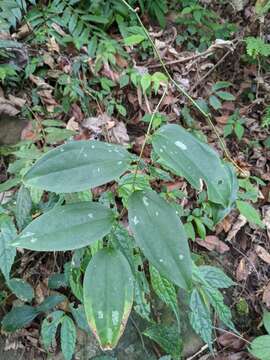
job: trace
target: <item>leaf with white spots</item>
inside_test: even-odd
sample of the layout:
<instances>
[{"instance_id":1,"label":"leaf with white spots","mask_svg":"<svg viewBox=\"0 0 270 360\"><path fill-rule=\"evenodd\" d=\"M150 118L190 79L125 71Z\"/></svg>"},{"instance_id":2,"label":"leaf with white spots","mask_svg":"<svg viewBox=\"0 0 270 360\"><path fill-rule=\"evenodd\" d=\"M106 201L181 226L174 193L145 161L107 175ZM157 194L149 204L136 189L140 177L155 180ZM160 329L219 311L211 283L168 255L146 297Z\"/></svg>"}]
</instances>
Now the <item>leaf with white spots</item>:
<instances>
[{"instance_id":1,"label":"leaf with white spots","mask_svg":"<svg viewBox=\"0 0 270 360\"><path fill-rule=\"evenodd\" d=\"M124 147L103 142L97 141L73 141L51 150L39 159L34 165L26 174L23 179L26 184L31 186L58 193L65 193L76 192L99 186L116 179L124 173L128 168L131 161L131 156Z\"/></svg>"},{"instance_id":2,"label":"leaf with white spots","mask_svg":"<svg viewBox=\"0 0 270 360\"><path fill-rule=\"evenodd\" d=\"M170 124L162 127L154 134L152 142L155 151L161 159L162 164L167 166L172 172L187 179L192 186L198 190L201 190L201 179L205 182L207 186L209 200L226 207L230 204L233 190L231 175L226 165L222 163L217 153L207 144L202 142L179 125Z\"/></svg>"},{"instance_id":3,"label":"leaf with white spots","mask_svg":"<svg viewBox=\"0 0 270 360\"><path fill-rule=\"evenodd\" d=\"M120 251L106 248L99 251L91 260L86 270L83 287L84 291L84 303L87 320L100 345L103 350L112 350L117 344L119 339L123 332L131 310L133 302L133 276L128 262L124 256Z\"/></svg>"},{"instance_id":4,"label":"leaf with white spots","mask_svg":"<svg viewBox=\"0 0 270 360\"><path fill-rule=\"evenodd\" d=\"M59 206L49 211L37 218L28 225L12 243L12 245L20 248L24 248L37 251L66 251L81 248L101 239L110 232L114 222L114 212L98 203L90 202L81 202L79 203Z\"/></svg>"},{"instance_id":5,"label":"leaf with white spots","mask_svg":"<svg viewBox=\"0 0 270 360\"><path fill-rule=\"evenodd\" d=\"M160 273L175 284L187 290L191 283L191 263L190 252L185 231L183 226L173 207L171 206L156 193L152 191L137 191L132 194L129 200L128 206L129 216L129 223L137 243L146 257L157 269Z\"/></svg>"},{"instance_id":6,"label":"leaf with white spots","mask_svg":"<svg viewBox=\"0 0 270 360\"><path fill-rule=\"evenodd\" d=\"M11 241L17 236L17 232L15 227L11 218L5 214L0 216L0 269L4 276L7 281L9 280L9 276L11 268L13 264L16 254L16 249L11 245Z\"/></svg>"}]
</instances>

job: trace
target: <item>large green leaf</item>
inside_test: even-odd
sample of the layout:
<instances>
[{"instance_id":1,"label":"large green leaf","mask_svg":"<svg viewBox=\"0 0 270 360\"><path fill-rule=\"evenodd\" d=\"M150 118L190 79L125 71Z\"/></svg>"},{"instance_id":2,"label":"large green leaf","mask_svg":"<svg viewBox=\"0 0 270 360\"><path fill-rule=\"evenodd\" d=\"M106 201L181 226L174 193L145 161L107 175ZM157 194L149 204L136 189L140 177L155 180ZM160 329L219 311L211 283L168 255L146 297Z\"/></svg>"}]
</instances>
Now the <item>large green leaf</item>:
<instances>
[{"instance_id":1,"label":"large green leaf","mask_svg":"<svg viewBox=\"0 0 270 360\"><path fill-rule=\"evenodd\" d=\"M163 164L169 168L177 175L185 177L193 187L199 190L201 187L201 179L207 184L209 201L220 204L225 207L229 204L231 197L232 187L230 174L227 168L221 161L217 153L209 146L196 138L180 126L170 124L162 127L154 134L152 143L155 151L159 156Z\"/></svg>"},{"instance_id":2,"label":"large green leaf","mask_svg":"<svg viewBox=\"0 0 270 360\"><path fill-rule=\"evenodd\" d=\"M114 215L112 210L108 209L97 203L89 202L83 202L75 204L70 204L54 208L36 219L25 228L18 237L14 240L13 245L19 247L39 251L65 251L83 247L92 243L109 233L114 221Z\"/></svg>"},{"instance_id":3,"label":"large green leaf","mask_svg":"<svg viewBox=\"0 0 270 360\"><path fill-rule=\"evenodd\" d=\"M87 268L84 279L84 304L87 319L92 330L101 345L102 349L107 350L112 349L116 346L118 341L124 330L133 302L133 278L131 270L127 260L120 251L106 248L99 251L90 262Z\"/></svg>"},{"instance_id":4,"label":"large green leaf","mask_svg":"<svg viewBox=\"0 0 270 360\"><path fill-rule=\"evenodd\" d=\"M11 268L15 258L16 254L16 250L12 245L11 247L11 242L17 235L16 229L11 218L4 214L0 216L0 268L6 280L8 281Z\"/></svg>"},{"instance_id":5,"label":"large green leaf","mask_svg":"<svg viewBox=\"0 0 270 360\"><path fill-rule=\"evenodd\" d=\"M158 270L161 274L177 285L187 290L191 283L191 263L190 252L185 231L183 226L174 208L153 191L135 191L129 199L128 207L129 213L129 223L137 243L140 247L144 254L148 259Z\"/></svg>"},{"instance_id":6,"label":"large green leaf","mask_svg":"<svg viewBox=\"0 0 270 360\"><path fill-rule=\"evenodd\" d=\"M25 174L24 181L26 184L57 193L64 193L82 191L94 187L102 185L117 178L126 171L130 163L131 159L130 155L123 147L102 142L96 141L74 141L58 147L50 151L37 161L33 167Z\"/></svg>"}]
</instances>

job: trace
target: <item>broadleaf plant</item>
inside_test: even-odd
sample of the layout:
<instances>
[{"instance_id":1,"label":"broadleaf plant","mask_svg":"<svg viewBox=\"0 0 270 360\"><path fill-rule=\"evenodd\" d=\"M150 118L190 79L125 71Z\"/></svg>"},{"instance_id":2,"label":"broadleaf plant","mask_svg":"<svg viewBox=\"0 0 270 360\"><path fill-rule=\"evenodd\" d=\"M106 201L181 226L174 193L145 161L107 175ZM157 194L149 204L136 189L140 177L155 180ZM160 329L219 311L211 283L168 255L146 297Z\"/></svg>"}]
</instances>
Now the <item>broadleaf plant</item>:
<instances>
[{"instance_id":1,"label":"broadleaf plant","mask_svg":"<svg viewBox=\"0 0 270 360\"><path fill-rule=\"evenodd\" d=\"M152 288L163 302L173 311L179 326L181 317L178 306L175 286L184 290L189 298L191 324L211 348L212 325L211 320L211 305L228 327L233 328L229 310L222 302L222 295L217 289L232 286L232 281L219 270L211 267L197 268L192 262L186 232L176 207L168 201L169 199L152 189L148 180L137 183L144 176L138 172L139 160L127 151L124 147L99 141L71 141L45 153L27 172L23 178L25 189L45 191L59 194L58 201L40 209L43 213L30 222L20 221L20 231L17 237L11 236L10 241L12 246L38 251L66 251L75 250L71 262L65 265L65 284L69 283L74 294L82 303L88 323L99 342L102 349L107 350L114 349L123 332L132 307L144 318L152 321L149 301L150 289L147 282L150 268ZM207 187L208 200L216 207L218 221L222 219L234 204L238 187L232 167L224 163L213 149L180 126L176 125L165 125L158 129L151 138L153 149L152 158L158 160L145 169L151 176L169 171L174 175L184 177L196 190L201 191L205 183ZM69 338L62 342L62 349L67 360L74 349L74 324L69 316L59 311L52 314L52 324L45 319L42 328L42 336L46 349L53 345L57 326L61 323L61 334L71 332ZM79 196L94 188L112 181L117 182L119 186L116 192L122 201L122 212L118 213L119 204L115 200L112 193L100 197L99 202L89 196ZM132 235L125 230L121 221L126 208L128 212L129 225ZM44 310L44 306L27 316L27 320L36 316L36 312ZM5 269L1 267L7 278L10 269L11 264Z\"/></svg>"}]
</instances>

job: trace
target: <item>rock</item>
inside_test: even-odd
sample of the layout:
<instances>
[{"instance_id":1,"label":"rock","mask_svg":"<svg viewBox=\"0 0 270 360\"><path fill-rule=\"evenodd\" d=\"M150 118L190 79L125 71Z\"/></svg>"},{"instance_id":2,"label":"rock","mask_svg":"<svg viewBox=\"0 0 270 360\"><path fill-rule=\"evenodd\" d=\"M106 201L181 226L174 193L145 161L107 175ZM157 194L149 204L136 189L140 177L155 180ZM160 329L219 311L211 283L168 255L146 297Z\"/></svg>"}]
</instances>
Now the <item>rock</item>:
<instances>
[{"instance_id":1,"label":"rock","mask_svg":"<svg viewBox=\"0 0 270 360\"><path fill-rule=\"evenodd\" d=\"M21 137L21 133L27 124L27 121L19 118L15 117L0 115L0 146L3 145L11 145L15 144L20 141Z\"/></svg>"}]
</instances>

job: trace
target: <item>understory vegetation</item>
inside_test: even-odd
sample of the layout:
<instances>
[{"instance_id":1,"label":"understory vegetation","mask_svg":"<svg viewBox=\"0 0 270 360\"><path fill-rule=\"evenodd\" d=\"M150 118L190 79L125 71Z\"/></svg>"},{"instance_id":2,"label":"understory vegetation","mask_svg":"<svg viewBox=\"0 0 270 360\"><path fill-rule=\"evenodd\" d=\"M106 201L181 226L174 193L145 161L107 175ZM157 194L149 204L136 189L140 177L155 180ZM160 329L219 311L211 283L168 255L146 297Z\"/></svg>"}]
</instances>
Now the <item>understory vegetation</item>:
<instances>
[{"instance_id":1,"label":"understory vegetation","mask_svg":"<svg viewBox=\"0 0 270 360\"><path fill-rule=\"evenodd\" d=\"M13 349L13 359L49 359L56 356L60 359L139 360L216 359L221 360L270 359L270 163L270 77L270 1L144 0L0 0L0 273L1 335L4 345L0 353Z\"/></svg>"}]
</instances>

